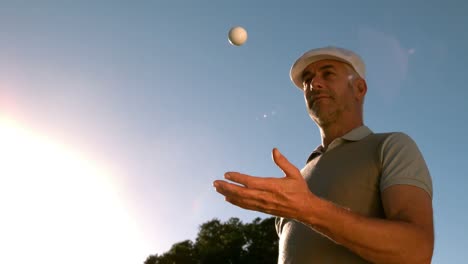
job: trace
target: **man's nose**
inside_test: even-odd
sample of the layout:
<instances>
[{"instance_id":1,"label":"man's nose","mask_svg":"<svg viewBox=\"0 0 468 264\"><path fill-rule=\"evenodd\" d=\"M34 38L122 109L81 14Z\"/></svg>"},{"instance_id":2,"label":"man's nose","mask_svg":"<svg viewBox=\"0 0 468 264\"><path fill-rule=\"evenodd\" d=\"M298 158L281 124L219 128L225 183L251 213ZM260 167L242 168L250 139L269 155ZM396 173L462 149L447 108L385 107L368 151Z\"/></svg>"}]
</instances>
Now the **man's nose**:
<instances>
[{"instance_id":1,"label":"man's nose","mask_svg":"<svg viewBox=\"0 0 468 264\"><path fill-rule=\"evenodd\" d=\"M311 92L314 88L315 90L319 89L323 89L324 88L323 81L321 78L317 77L315 77L311 82L310 88Z\"/></svg>"}]
</instances>

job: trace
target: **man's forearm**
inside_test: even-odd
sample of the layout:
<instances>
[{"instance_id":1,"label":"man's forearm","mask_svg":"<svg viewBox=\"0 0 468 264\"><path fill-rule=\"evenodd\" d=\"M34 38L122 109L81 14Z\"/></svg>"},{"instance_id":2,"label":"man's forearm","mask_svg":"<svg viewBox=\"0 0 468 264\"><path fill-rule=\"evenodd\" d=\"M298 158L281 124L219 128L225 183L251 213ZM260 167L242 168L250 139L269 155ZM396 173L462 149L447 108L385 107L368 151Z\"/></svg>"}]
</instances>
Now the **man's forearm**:
<instances>
[{"instance_id":1,"label":"man's forearm","mask_svg":"<svg viewBox=\"0 0 468 264\"><path fill-rule=\"evenodd\" d=\"M369 261L375 263L430 263L433 250L433 237L429 236L425 230L413 224L407 222L373 218L366 217L337 206L330 202L320 199L314 199L313 204L315 205L308 207L312 209L298 219L339 244L344 246Z\"/></svg>"}]
</instances>

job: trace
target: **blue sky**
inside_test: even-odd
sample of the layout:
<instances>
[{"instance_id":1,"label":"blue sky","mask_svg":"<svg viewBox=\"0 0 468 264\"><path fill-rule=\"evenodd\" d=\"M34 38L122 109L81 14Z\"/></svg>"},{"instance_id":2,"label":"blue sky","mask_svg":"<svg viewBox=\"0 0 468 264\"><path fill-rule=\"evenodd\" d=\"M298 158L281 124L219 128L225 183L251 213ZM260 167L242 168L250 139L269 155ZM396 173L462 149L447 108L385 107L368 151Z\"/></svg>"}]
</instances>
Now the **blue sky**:
<instances>
[{"instance_id":1,"label":"blue sky","mask_svg":"<svg viewBox=\"0 0 468 264\"><path fill-rule=\"evenodd\" d=\"M0 114L4 143L19 142L3 149L3 158L31 168L19 176L16 168L0 171L1 210L7 217L0 221L1 230L10 230L10 236L0 240L0 246L10 247L10 252L27 252L33 249L45 252L50 248L82 235L81 246L90 241L106 242L109 235L117 242L105 248L115 254L133 244L134 250L126 257L134 263L143 262L147 255L166 252L174 242L195 238L200 224L216 217L222 220L238 216L245 222L268 215L242 210L226 203L212 188L212 181L223 177L224 172L233 170L261 176L281 176L280 171L270 159L271 148L277 147L298 167L303 166L308 155L320 142L319 131L307 114L302 93L289 81L289 68L296 58L309 49L329 45L341 46L356 51L366 61L368 89L365 105L365 122L374 132L403 131L416 141L426 160L433 178L436 245L433 263L460 263L468 257L464 246L468 241L464 225L468 220L463 208L468 201L464 195L468 182L461 166L468 158L463 137L468 131L467 91L464 71L468 57L468 36L466 32L468 4L463 1L370 1L160 1L39 1L18 1L0 4ZM247 43L240 47L231 46L227 39L228 29L237 25L245 27L250 35ZM8 239L29 236L20 230L30 230L38 243L10 243ZM82 251L83 260L92 263L101 256L90 246ZM62 164L73 164L58 170L57 157L68 157ZM62 208L69 203L80 208L78 212ZM54 220L65 224L60 232L54 229ZM43 253L38 260L53 260L54 256ZM58 145L60 150L45 152L44 148ZM51 230L39 232L41 223L45 223ZM85 221L89 227L73 233ZM72 217L61 218L65 209ZM47 193L58 194L53 198L44 198ZM49 201L48 208L37 201ZM13 150L20 150L16 160ZM18 216L29 220L17 221Z\"/></svg>"}]
</instances>

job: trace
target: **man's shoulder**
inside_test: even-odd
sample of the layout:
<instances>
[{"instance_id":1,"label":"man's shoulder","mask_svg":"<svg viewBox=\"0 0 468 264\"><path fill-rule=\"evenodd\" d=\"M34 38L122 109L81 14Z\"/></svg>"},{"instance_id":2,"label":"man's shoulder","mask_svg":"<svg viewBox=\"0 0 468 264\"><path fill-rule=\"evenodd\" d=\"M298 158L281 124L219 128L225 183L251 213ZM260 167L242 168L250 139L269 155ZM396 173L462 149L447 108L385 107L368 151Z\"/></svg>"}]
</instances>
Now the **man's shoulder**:
<instances>
[{"instance_id":1,"label":"man's shoulder","mask_svg":"<svg viewBox=\"0 0 468 264\"><path fill-rule=\"evenodd\" d=\"M396 143L404 144L409 143L414 143L414 141L412 137L408 134L404 132L400 131L392 131L390 132L381 132L373 133L368 136L372 137L382 139L387 143L393 144Z\"/></svg>"},{"instance_id":2,"label":"man's shoulder","mask_svg":"<svg viewBox=\"0 0 468 264\"><path fill-rule=\"evenodd\" d=\"M368 135L365 139L368 143L379 148L381 153L381 154L385 154L392 150L397 151L397 152L404 149L419 149L414 139L408 134L404 132L400 131L392 131L390 132L379 132Z\"/></svg>"},{"instance_id":3,"label":"man's shoulder","mask_svg":"<svg viewBox=\"0 0 468 264\"><path fill-rule=\"evenodd\" d=\"M404 144L402 145L409 144L415 144L415 142L413 138L408 134L404 132L400 131L395 131L391 132L384 132L374 133L373 135L376 137L384 138L385 139L385 143L390 144Z\"/></svg>"}]
</instances>

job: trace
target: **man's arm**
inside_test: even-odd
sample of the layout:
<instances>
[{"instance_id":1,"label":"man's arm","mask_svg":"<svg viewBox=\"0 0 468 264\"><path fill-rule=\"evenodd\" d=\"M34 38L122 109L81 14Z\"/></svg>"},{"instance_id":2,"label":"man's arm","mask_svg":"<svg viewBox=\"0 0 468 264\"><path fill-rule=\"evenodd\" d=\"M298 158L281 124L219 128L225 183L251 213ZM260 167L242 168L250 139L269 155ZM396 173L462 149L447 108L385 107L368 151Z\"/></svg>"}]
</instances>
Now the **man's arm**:
<instances>
[{"instance_id":1,"label":"man's arm","mask_svg":"<svg viewBox=\"0 0 468 264\"><path fill-rule=\"evenodd\" d=\"M423 190L417 187L406 185L395 185L386 189L382 194L383 202L387 219L368 218L315 197L314 204L310 206L309 215L305 216L302 222L328 237L337 243L342 245L364 258L374 263L430 263L432 258L434 241L432 204L430 196Z\"/></svg>"},{"instance_id":2,"label":"man's arm","mask_svg":"<svg viewBox=\"0 0 468 264\"><path fill-rule=\"evenodd\" d=\"M422 189L406 185L394 185L387 188L382 194L382 199L387 219L379 219L363 216L333 204L318 197L311 192L299 170L274 148L273 153L274 162L286 173L284 178L267 178L255 177L240 173L230 172L225 174L226 179L240 184L235 184L224 181L215 181L214 185L217 191L225 196L226 201L245 209L253 210L300 221L371 262L378 263L430 263L433 250L433 235L432 204L429 195Z\"/></svg>"}]
</instances>

